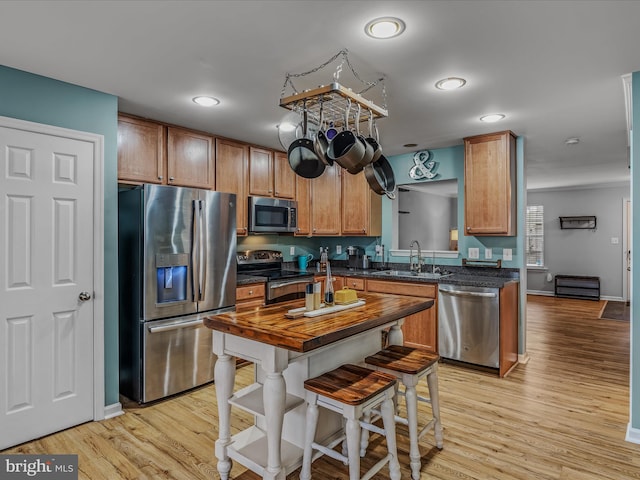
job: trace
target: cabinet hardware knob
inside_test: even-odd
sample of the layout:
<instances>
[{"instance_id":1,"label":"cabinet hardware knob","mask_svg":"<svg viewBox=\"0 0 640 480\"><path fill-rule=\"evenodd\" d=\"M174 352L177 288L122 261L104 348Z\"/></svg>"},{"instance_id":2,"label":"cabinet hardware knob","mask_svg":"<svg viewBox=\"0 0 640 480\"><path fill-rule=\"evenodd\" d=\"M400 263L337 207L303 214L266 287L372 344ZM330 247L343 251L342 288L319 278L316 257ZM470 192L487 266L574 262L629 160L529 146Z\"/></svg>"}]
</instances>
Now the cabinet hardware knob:
<instances>
[{"instance_id":1,"label":"cabinet hardware knob","mask_svg":"<svg viewBox=\"0 0 640 480\"><path fill-rule=\"evenodd\" d=\"M249 294L252 295L253 294L253 290L249 290Z\"/></svg>"},{"instance_id":2,"label":"cabinet hardware knob","mask_svg":"<svg viewBox=\"0 0 640 480\"><path fill-rule=\"evenodd\" d=\"M160 180L160 182L163 178L163 176L158 176L158 180Z\"/></svg>"},{"instance_id":3,"label":"cabinet hardware knob","mask_svg":"<svg viewBox=\"0 0 640 480\"><path fill-rule=\"evenodd\" d=\"M169 178L170 181L174 181L175 178L173 176Z\"/></svg>"}]
</instances>

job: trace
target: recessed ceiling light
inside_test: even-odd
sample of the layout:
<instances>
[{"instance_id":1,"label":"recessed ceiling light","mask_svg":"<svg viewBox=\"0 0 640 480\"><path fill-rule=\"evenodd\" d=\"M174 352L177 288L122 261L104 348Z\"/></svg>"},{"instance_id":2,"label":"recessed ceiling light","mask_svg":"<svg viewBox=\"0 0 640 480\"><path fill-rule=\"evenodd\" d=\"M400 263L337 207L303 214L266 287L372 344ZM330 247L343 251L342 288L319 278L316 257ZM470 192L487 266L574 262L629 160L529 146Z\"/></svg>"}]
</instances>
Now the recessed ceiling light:
<instances>
[{"instance_id":1,"label":"recessed ceiling light","mask_svg":"<svg viewBox=\"0 0 640 480\"><path fill-rule=\"evenodd\" d=\"M400 35L405 29L405 23L400 19L393 17L380 17L382 18L377 18L367 23L365 27L365 32L369 37L380 39L388 39Z\"/></svg>"},{"instance_id":2,"label":"recessed ceiling light","mask_svg":"<svg viewBox=\"0 0 640 480\"><path fill-rule=\"evenodd\" d=\"M193 98L193 102L201 106L208 107L214 106L220 104L220 100L216 98L207 96L198 96Z\"/></svg>"},{"instance_id":3,"label":"recessed ceiling light","mask_svg":"<svg viewBox=\"0 0 640 480\"><path fill-rule=\"evenodd\" d=\"M466 80L462 78L456 77L450 77L445 79L439 80L435 85L435 87L441 90L452 90L460 88L466 84Z\"/></svg>"},{"instance_id":4,"label":"recessed ceiling light","mask_svg":"<svg viewBox=\"0 0 640 480\"><path fill-rule=\"evenodd\" d=\"M491 123L499 121L505 118L505 114L491 114L480 117L480 120L484 122Z\"/></svg>"},{"instance_id":5,"label":"recessed ceiling light","mask_svg":"<svg viewBox=\"0 0 640 480\"><path fill-rule=\"evenodd\" d=\"M572 137L565 140L565 142L566 145L574 145L578 144L580 140L579 139L578 137Z\"/></svg>"},{"instance_id":6,"label":"recessed ceiling light","mask_svg":"<svg viewBox=\"0 0 640 480\"><path fill-rule=\"evenodd\" d=\"M414 143L406 143L408 144L404 144L403 147L410 148L417 147L418 144Z\"/></svg>"}]
</instances>

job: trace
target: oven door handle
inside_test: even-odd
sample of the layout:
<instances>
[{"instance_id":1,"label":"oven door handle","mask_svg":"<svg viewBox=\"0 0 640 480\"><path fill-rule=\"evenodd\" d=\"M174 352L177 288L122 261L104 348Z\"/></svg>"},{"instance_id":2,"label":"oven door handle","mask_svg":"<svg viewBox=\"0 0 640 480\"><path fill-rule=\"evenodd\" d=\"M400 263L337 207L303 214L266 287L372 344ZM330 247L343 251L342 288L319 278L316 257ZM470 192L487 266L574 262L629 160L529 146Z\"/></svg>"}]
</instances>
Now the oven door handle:
<instances>
[{"instance_id":1,"label":"oven door handle","mask_svg":"<svg viewBox=\"0 0 640 480\"><path fill-rule=\"evenodd\" d=\"M269 285L271 289L274 289L286 286L301 284L310 283L308 278L304 280L296 280L288 282L281 283Z\"/></svg>"}]
</instances>

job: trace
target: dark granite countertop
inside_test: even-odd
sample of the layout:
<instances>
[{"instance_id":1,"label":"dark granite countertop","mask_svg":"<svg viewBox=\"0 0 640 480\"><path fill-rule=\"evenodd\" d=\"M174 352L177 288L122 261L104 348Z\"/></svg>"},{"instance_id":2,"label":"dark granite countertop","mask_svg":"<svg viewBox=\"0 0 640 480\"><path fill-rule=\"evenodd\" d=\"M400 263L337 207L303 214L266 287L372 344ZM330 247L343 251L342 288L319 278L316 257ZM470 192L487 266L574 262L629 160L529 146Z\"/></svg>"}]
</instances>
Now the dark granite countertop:
<instances>
[{"instance_id":1,"label":"dark granite countertop","mask_svg":"<svg viewBox=\"0 0 640 480\"><path fill-rule=\"evenodd\" d=\"M340 276L366 278L393 281L438 284L436 283L496 288L503 288L507 282L519 281L517 269L474 268L453 266L443 266L442 268L451 273L436 280L426 278L402 276L387 276L376 274L381 271L377 269L350 269L342 265L332 263L332 274ZM237 275L237 285L266 282L268 278L261 276ZM389 266L395 270L406 270L407 265L400 264ZM309 269L307 272L322 276L326 273ZM295 266L286 264L286 269L291 270L298 270Z\"/></svg>"},{"instance_id":2,"label":"dark granite countertop","mask_svg":"<svg viewBox=\"0 0 640 480\"><path fill-rule=\"evenodd\" d=\"M237 274L237 286L258 283L265 283L269 278L262 276L253 275Z\"/></svg>"}]
</instances>

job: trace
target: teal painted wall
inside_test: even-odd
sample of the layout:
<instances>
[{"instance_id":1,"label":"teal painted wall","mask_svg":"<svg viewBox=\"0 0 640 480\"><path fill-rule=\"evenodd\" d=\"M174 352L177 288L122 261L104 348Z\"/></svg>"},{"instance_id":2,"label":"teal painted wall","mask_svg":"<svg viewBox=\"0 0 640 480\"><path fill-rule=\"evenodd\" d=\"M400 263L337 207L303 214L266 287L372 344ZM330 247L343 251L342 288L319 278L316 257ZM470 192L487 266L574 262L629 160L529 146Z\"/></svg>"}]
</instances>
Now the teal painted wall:
<instances>
[{"instance_id":1,"label":"teal painted wall","mask_svg":"<svg viewBox=\"0 0 640 480\"><path fill-rule=\"evenodd\" d=\"M632 268L631 317L630 386L630 426L634 429L640 430L640 321L636 320L637 307L640 300L640 278L635 279L638 268ZM640 146L640 72L634 72L632 76L633 103L632 108L632 123L635 127L631 136L631 191L632 205L640 205L640 174L636 176L636 170L640 165L640 149L634 147ZM632 252L638 252L640 248L640 208L632 208L632 244L630 248Z\"/></svg>"},{"instance_id":2,"label":"teal painted wall","mask_svg":"<svg viewBox=\"0 0 640 480\"><path fill-rule=\"evenodd\" d=\"M119 402L118 369L118 304L117 263L117 112L118 104L117 97L74 85L2 66L0 66L0 115L18 119L104 135L104 243L105 247L104 258L104 291L105 381L105 406Z\"/></svg>"}]
</instances>

